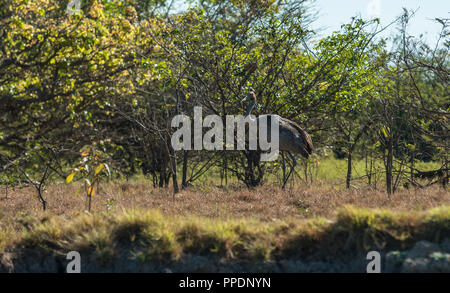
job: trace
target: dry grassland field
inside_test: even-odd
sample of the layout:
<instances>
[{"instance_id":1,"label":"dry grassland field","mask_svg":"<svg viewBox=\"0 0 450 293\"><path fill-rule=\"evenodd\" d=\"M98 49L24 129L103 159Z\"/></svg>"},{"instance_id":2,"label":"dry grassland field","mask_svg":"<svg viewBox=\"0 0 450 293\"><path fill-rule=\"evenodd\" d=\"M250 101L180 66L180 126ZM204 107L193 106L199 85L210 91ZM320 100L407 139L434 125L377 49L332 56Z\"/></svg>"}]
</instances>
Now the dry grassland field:
<instances>
[{"instance_id":1,"label":"dry grassland field","mask_svg":"<svg viewBox=\"0 0 450 293\"><path fill-rule=\"evenodd\" d=\"M156 188L141 175L128 181L123 179L102 183L92 200L91 214L86 211L87 199L77 190L83 185L61 183L49 186L45 194L48 201L48 210L43 212L34 190L30 187L2 193L0 200L0 251L2 258L1 267L3 271L29 272L56 271L64 269L56 259L64 257L66 252L74 250L88 256L89 261L81 265L84 272L234 272L238 271L259 272L365 272L367 263L366 254L373 250L381 252L384 272L448 272L450 236L450 197L448 191L436 185L425 189L403 189L388 197L384 191L377 191L362 184L348 190L342 184L330 185L318 180L313 186L297 182L283 191L276 182L250 189L234 184L224 187L214 185L210 175L204 186L188 187L176 195L168 188Z\"/></svg>"},{"instance_id":2,"label":"dry grassland field","mask_svg":"<svg viewBox=\"0 0 450 293\"><path fill-rule=\"evenodd\" d=\"M355 188L348 190L341 186L313 186L299 185L283 190L275 183L251 189L241 187L222 187L210 186L201 188L189 187L174 196L171 189L153 187L150 181L120 181L101 184L92 201L93 212L107 212L114 213L124 209L158 209L165 215L176 216L196 216L222 220L233 219L253 219L266 222L291 219L297 220L318 217L334 218L337 210L343 206L350 205L360 208L375 209L387 209L393 211L416 212L450 203L449 191L436 186L426 189L402 190L388 197L384 191L376 191L367 187ZM40 205L33 188L25 188L14 191L9 191L7 199L4 192L0 200L1 217L12 217L21 215L43 216L49 213L67 219L71 219L86 212L86 199L83 194L77 192L81 185L60 183L49 187L46 193L48 201L48 211L44 213Z\"/></svg>"}]
</instances>

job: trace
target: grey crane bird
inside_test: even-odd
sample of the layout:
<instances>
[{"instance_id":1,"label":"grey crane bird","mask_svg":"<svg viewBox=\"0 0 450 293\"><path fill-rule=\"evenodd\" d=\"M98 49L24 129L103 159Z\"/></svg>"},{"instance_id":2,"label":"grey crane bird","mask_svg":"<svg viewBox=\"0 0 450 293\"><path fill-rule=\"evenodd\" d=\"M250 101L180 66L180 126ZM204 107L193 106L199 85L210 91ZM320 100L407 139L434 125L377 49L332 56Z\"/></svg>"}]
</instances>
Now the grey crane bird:
<instances>
[{"instance_id":1,"label":"grey crane bird","mask_svg":"<svg viewBox=\"0 0 450 293\"><path fill-rule=\"evenodd\" d=\"M300 154L307 159L308 159L314 150L311 138L308 133L301 128L298 124L292 121L274 114L270 114L259 116L256 120L258 121L263 116L268 116L266 121L271 121L268 119L277 119L279 124L279 149L282 153L283 163L283 184L282 188L284 189L286 184L294 169L297 163L293 154ZM249 116L256 104L257 100L254 92L249 92L247 96L241 101L250 101L250 104L246 112L245 117ZM292 161L292 166L286 178L285 174L285 165L283 152L287 152ZM270 128L267 132L270 133ZM269 128L271 124L269 123Z\"/></svg>"}]
</instances>

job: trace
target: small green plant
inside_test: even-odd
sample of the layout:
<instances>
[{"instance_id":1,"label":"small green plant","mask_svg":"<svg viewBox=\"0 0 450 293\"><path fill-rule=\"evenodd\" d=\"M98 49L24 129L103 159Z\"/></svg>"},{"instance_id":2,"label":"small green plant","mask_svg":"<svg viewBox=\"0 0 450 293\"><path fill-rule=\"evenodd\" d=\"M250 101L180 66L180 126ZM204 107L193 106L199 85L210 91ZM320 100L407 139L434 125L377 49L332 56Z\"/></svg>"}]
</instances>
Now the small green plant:
<instances>
[{"instance_id":1,"label":"small green plant","mask_svg":"<svg viewBox=\"0 0 450 293\"><path fill-rule=\"evenodd\" d=\"M114 208L115 204L115 200L113 199L107 199L107 200L102 202L102 206L103 204L106 208L108 212L109 211Z\"/></svg>"},{"instance_id":2,"label":"small green plant","mask_svg":"<svg viewBox=\"0 0 450 293\"><path fill-rule=\"evenodd\" d=\"M300 214L308 215L310 212L310 207L305 204L304 200L300 199L298 199L297 202L297 206L299 210Z\"/></svg>"},{"instance_id":3,"label":"small green plant","mask_svg":"<svg viewBox=\"0 0 450 293\"><path fill-rule=\"evenodd\" d=\"M6 174L2 173L1 175L0 173L0 187L1 185L4 189L4 198L7 199L8 199L8 190L10 187L13 191L18 184L18 179L17 179L11 174Z\"/></svg>"},{"instance_id":4,"label":"small green plant","mask_svg":"<svg viewBox=\"0 0 450 293\"><path fill-rule=\"evenodd\" d=\"M87 146L82 149L80 154L81 158L77 166L66 178L66 182L70 183L78 173L80 175L80 179L84 179L84 185L88 202L88 210L90 213L91 207L92 197L93 197L100 181L106 177L111 177L111 172L109 166L106 162L106 157L105 153L100 150L96 149L95 146ZM79 189L77 193L80 191Z\"/></svg>"}]
</instances>

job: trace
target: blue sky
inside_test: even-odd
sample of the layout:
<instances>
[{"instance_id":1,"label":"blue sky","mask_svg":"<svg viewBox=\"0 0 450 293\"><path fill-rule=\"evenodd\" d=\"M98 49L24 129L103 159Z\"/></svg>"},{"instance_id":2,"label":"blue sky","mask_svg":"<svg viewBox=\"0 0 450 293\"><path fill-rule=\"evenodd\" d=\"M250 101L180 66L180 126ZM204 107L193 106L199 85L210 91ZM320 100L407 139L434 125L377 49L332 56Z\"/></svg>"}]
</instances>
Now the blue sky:
<instances>
[{"instance_id":1,"label":"blue sky","mask_svg":"<svg viewBox=\"0 0 450 293\"><path fill-rule=\"evenodd\" d=\"M365 19L378 17L383 26L389 24L396 18L401 15L404 7L410 10L412 9L417 11L408 28L408 32L412 35L417 36L423 34L426 41L431 44L435 42L440 31L441 25L432 20L436 18L450 18L450 0L310 0L312 4L318 12L318 17L312 26L314 30L322 29L317 37L322 37L331 34L334 30L339 30L341 25L350 22L352 16L360 15ZM175 0L173 7L180 9L187 8L187 3L182 0ZM384 37L388 37L395 33L397 27L393 25L381 35Z\"/></svg>"},{"instance_id":2,"label":"blue sky","mask_svg":"<svg viewBox=\"0 0 450 293\"><path fill-rule=\"evenodd\" d=\"M329 35L332 31L339 29L341 24L348 23L352 16L359 15L366 19L379 17L382 25L387 25L402 13L402 7L415 10L418 9L408 28L409 33L416 36L423 34L425 39L429 42L433 43L436 39L437 35L440 31L441 26L432 20L437 17L442 18L450 18L450 1L446 0L348 0L315 0L315 6L318 11L318 18L313 25L313 28L323 28L321 36ZM396 27L392 25L382 36L389 36L396 31Z\"/></svg>"}]
</instances>

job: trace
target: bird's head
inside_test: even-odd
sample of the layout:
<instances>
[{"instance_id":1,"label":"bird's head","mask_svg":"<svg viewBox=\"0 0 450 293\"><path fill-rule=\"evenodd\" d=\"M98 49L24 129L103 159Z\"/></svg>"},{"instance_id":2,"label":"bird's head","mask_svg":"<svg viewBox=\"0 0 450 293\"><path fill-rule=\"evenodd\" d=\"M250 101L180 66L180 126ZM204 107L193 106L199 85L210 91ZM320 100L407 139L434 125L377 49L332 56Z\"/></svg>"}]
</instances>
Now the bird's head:
<instances>
[{"instance_id":1,"label":"bird's head","mask_svg":"<svg viewBox=\"0 0 450 293\"><path fill-rule=\"evenodd\" d=\"M252 91L250 91L244 99L243 98L241 102L248 101L256 101L256 96L254 92Z\"/></svg>"}]
</instances>

